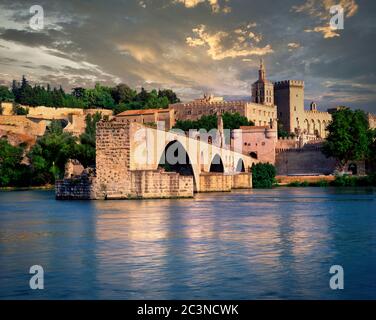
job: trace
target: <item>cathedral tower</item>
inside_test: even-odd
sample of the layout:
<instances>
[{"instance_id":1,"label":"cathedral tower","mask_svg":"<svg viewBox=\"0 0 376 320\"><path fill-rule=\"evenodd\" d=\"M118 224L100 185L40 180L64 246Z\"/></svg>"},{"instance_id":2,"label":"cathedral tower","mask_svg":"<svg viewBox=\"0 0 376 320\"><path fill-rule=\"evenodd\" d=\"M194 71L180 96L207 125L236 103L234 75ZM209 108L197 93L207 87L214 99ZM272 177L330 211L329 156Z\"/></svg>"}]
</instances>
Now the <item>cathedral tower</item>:
<instances>
[{"instance_id":1,"label":"cathedral tower","mask_svg":"<svg viewBox=\"0 0 376 320\"><path fill-rule=\"evenodd\" d=\"M264 62L262 58L260 61L259 75L259 79L252 85L252 101L255 103L267 105L272 106L274 106L274 87L272 83L266 79L266 72Z\"/></svg>"}]
</instances>

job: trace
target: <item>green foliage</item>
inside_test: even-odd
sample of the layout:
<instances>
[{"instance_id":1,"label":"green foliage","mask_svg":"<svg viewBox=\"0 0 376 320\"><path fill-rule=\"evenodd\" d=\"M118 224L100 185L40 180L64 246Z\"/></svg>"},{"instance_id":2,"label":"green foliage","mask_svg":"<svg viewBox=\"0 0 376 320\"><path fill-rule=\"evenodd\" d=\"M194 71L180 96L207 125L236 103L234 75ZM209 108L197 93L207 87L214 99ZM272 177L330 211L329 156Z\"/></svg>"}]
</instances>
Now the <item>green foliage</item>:
<instances>
[{"instance_id":1,"label":"green foliage","mask_svg":"<svg viewBox=\"0 0 376 320\"><path fill-rule=\"evenodd\" d=\"M317 185L320 187L327 187L331 184L326 180L319 180L321 181L317 182Z\"/></svg>"},{"instance_id":2,"label":"green foliage","mask_svg":"<svg viewBox=\"0 0 376 320\"><path fill-rule=\"evenodd\" d=\"M333 114L333 119L328 128L329 133L323 147L323 153L328 157L332 157L337 160L340 170L342 171L345 165L350 161L364 160L369 153L370 142L370 135L367 118L364 112L359 110L353 111L349 109L341 109Z\"/></svg>"},{"instance_id":3,"label":"green foliage","mask_svg":"<svg viewBox=\"0 0 376 320\"><path fill-rule=\"evenodd\" d=\"M14 97L14 101L20 104L32 106L62 107L78 107L82 108L86 106L85 105L82 100L78 99L73 95L66 94L61 87L59 89L55 88L52 91L48 84L46 88L42 86L36 85L32 87L24 76L23 77L21 83L17 83L14 79L12 86L12 94Z\"/></svg>"},{"instance_id":4,"label":"green foliage","mask_svg":"<svg viewBox=\"0 0 376 320\"><path fill-rule=\"evenodd\" d=\"M148 92L148 97L146 101L144 101L144 109L151 109L155 108L160 109L167 108L170 102L167 96L158 96L158 94L156 90L152 90L149 94Z\"/></svg>"},{"instance_id":5,"label":"green foliage","mask_svg":"<svg viewBox=\"0 0 376 320\"><path fill-rule=\"evenodd\" d=\"M209 132L210 130L218 128L217 127L218 120L217 115L206 115L195 121L188 120L184 121L178 120L174 128L183 130L184 131L188 131L191 129L199 130L204 129ZM242 126L251 126L255 124L251 121L248 121L247 117L242 116L238 113L233 113L225 112L222 116L223 121L225 129L229 129L231 130L238 129Z\"/></svg>"},{"instance_id":6,"label":"green foliage","mask_svg":"<svg viewBox=\"0 0 376 320\"><path fill-rule=\"evenodd\" d=\"M333 186L342 187L351 187L356 186L356 182L357 178L347 175L343 175L341 176L337 176L333 182L332 183Z\"/></svg>"},{"instance_id":7,"label":"green foliage","mask_svg":"<svg viewBox=\"0 0 376 320\"><path fill-rule=\"evenodd\" d=\"M334 181L330 181L323 180L316 182L312 182L302 181L304 182L295 181L287 185L290 187L330 187L328 186L335 187L361 187L376 186L376 173L371 175L362 177L346 175L341 175L336 177Z\"/></svg>"},{"instance_id":8,"label":"green foliage","mask_svg":"<svg viewBox=\"0 0 376 320\"><path fill-rule=\"evenodd\" d=\"M87 100L88 106L89 107L93 106L101 108L113 109L115 106L115 101L111 95L112 89L108 87L102 86L98 83L97 83L93 89L86 89L85 92L85 100Z\"/></svg>"},{"instance_id":9,"label":"green foliage","mask_svg":"<svg viewBox=\"0 0 376 320\"><path fill-rule=\"evenodd\" d=\"M324 180L321 180L317 182L312 182L304 181L302 182L298 181L294 181L288 184L287 186L292 187L327 187L330 185L328 181Z\"/></svg>"},{"instance_id":10,"label":"green foliage","mask_svg":"<svg viewBox=\"0 0 376 320\"><path fill-rule=\"evenodd\" d=\"M180 99L177 96L175 92L174 92L170 89L166 89L164 90L159 90L158 93L158 97L161 98L166 97L170 104L180 103Z\"/></svg>"},{"instance_id":11,"label":"green foliage","mask_svg":"<svg viewBox=\"0 0 376 320\"><path fill-rule=\"evenodd\" d=\"M368 160L369 160L374 164L376 164L376 129L372 129L374 130L369 130L369 135L370 145L369 149ZM376 165L375 168L376 170Z\"/></svg>"},{"instance_id":12,"label":"green foliage","mask_svg":"<svg viewBox=\"0 0 376 320\"><path fill-rule=\"evenodd\" d=\"M112 88L111 94L116 104L125 104L129 103L133 101L137 94L137 92L129 87L128 85L124 84L118 84L116 87Z\"/></svg>"},{"instance_id":13,"label":"green foliage","mask_svg":"<svg viewBox=\"0 0 376 320\"><path fill-rule=\"evenodd\" d=\"M66 163L68 159L77 159L86 167L95 164L95 155L96 123L102 119L101 113L97 113L93 115L87 115L85 132L80 136L79 140L69 133L64 132L60 121L52 121L45 133L36 143L27 155L30 161L30 166L22 165L21 161L23 157L24 151L22 147L13 147L5 140L0 140L0 186L24 186L53 184L55 180L63 177Z\"/></svg>"},{"instance_id":14,"label":"green foliage","mask_svg":"<svg viewBox=\"0 0 376 320\"><path fill-rule=\"evenodd\" d=\"M276 185L276 181L275 177L276 175L276 170L274 166L272 164L266 163L259 163L257 164L252 166L252 173L253 187L257 189L263 189L272 188L275 183Z\"/></svg>"},{"instance_id":15,"label":"green foliage","mask_svg":"<svg viewBox=\"0 0 376 320\"><path fill-rule=\"evenodd\" d=\"M51 89L50 84L45 87L37 85L31 86L24 75L20 83L14 80L11 91L4 87L0 87L0 101L14 101L19 104L33 106L62 107L87 108L103 108L113 110L115 114L128 110L156 108L167 108L169 104L179 102L180 101L174 92L169 89L157 91L153 90L149 92L143 88L139 93L125 84L119 84L114 87L101 86L98 82L94 88L87 88L79 87L73 88L71 94L65 93L61 87Z\"/></svg>"},{"instance_id":16,"label":"green foliage","mask_svg":"<svg viewBox=\"0 0 376 320\"><path fill-rule=\"evenodd\" d=\"M28 171L28 167L20 163L23 157L24 151L22 147L14 147L8 143L5 139L0 139L0 187L11 186L22 186L27 185L30 175Z\"/></svg>"},{"instance_id":17,"label":"green foliage","mask_svg":"<svg viewBox=\"0 0 376 320\"><path fill-rule=\"evenodd\" d=\"M29 158L31 163L31 167L33 178L33 184L38 185L42 185L52 183L54 183L55 179L63 176L66 163L68 159L76 157L77 151L77 139L70 134L70 133L64 133L61 125L59 121L53 121L47 130L44 136L38 139L37 142L29 153Z\"/></svg>"},{"instance_id":18,"label":"green foliage","mask_svg":"<svg viewBox=\"0 0 376 320\"><path fill-rule=\"evenodd\" d=\"M253 122L248 120L246 117L242 116L238 113L235 113L225 112L222 116L225 130L226 129L230 129L231 130L238 129L242 126L253 126L254 124Z\"/></svg>"},{"instance_id":19,"label":"green foliage","mask_svg":"<svg viewBox=\"0 0 376 320\"><path fill-rule=\"evenodd\" d=\"M295 137L295 134L294 133L290 133L284 129L283 124L279 122L278 125L278 138L284 138Z\"/></svg>"},{"instance_id":20,"label":"green foliage","mask_svg":"<svg viewBox=\"0 0 376 320\"><path fill-rule=\"evenodd\" d=\"M310 184L306 181L301 182L299 181L294 181L288 184L289 187L308 187L309 185Z\"/></svg>"},{"instance_id":21,"label":"green foliage","mask_svg":"<svg viewBox=\"0 0 376 320\"><path fill-rule=\"evenodd\" d=\"M88 114L86 117L86 128L84 133L80 137L80 144L77 145L76 150L77 150L76 155L77 160L79 160L84 167L92 166L95 165L96 153L96 123L102 119L102 114L98 112L93 115Z\"/></svg>"},{"instance_id":22,"label":"green foliage","mask_svg":"<svg viewBox=\"0 0 376 320\"><path fill-rule=\"evenodd\" d=\"M180 129L184 131L188 131L191 129L198 130L203 129L207 131L217 128L217 116L215 115L205 115L196 121L186 120L187 121L178 120L175 125L174 128L176 129Z\"/></svg>"},{"instance_id":23,"label":"green foliage","mask_svg":"<svg viewBox=\"0 0 376 320\"><path fill-rule=\"evenodd\" d=\"M14 100L14 96L12 92L5 86L0 86L0 102L13 102Z\"/></svg>"},{"instance_id":24,"label":"green foliage","mask_svg":"<svg viewBox=\"0 0 376 320\"><path fill-rule=\"evenodd\" d=\"M376 187L376 174L374 173L368 176L366 176L360 177L347 175L337 176L333 182L331 184L332 186L341 187L364 187L371 186Z\"/></svg>"},{"instance_id":25,"label":"green foliage","mask_svg":"<svg viewBox=\"0 0 376 320\"><path fill-rule=\"evenodd\" d=\"M28 109L20 106L21 105L15 104L13 106L13 113L16 115L27 115L29 111Z\"/></svg>"}]
</instances>

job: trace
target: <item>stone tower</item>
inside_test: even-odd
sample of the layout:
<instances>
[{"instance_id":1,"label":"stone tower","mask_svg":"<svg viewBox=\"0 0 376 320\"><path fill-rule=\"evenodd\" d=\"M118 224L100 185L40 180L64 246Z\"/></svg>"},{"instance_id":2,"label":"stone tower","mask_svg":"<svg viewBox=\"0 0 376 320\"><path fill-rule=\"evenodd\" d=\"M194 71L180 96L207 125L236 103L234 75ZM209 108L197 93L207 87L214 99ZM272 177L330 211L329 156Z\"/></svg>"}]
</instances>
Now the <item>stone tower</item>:
<instances>
[{"instance_id":1,"label":"stone tower","mask_svg":"<svg viewBox=\"0 0 376 320\"><path fill-rule=\"evenodd\" d=\"M255 103L272 106L274 106L274 87L272 83L266 79L266 72L264 62L262 58L260 61L259 76L258 80L252 85L252 101Z\"/></svg>"},{"instance_id":2,"label":"stone tower","mask_svg":"<svg viewBox=\"0 0 376 320\"><path fill-rule=\"evenodd\" d=\"M278 108L278 116L279 122L283 127L283 129L291 133L296 133L295 131L300 128L303 128L304 124L303 122L305 118L304 103L304 81L296 80L286 80L284 81L276 82L274 85L274 92L275 102Z\"/></svg>"}]
</instances>

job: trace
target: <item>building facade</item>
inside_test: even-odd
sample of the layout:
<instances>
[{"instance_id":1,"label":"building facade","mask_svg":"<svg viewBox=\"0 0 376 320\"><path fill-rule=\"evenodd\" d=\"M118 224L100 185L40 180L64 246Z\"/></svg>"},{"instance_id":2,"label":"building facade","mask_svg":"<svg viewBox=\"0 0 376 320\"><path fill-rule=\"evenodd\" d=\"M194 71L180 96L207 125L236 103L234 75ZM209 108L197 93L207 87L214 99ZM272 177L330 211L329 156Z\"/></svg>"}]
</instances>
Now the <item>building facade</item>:
<instances>
[{"instance_id":1,"label":"building facade","mask_svg":"<svg viewBox=\"0 0 376 320\"><path fill-rule=\"evenodd\" d=\"M169 130L175 125L175 118L173 110L169 109L146 109L144 110L129 110L116 115L116 118L120 118L125 120L129 120L131 122L135 122L145 124L157 124L157 122L165 122L165 128Z\"/></svg>"},{"instance_id":2,"label":"building facade","mask_svg":"<svg viewBox=\"0 0 376 320\"><path fill-rule=\"evenodd\" d=\"M274 164L276 157L276 147L278 140L277 124L275 120L275 122L269 126L243 126L236 130L233 130L231 140L231 147L257 160L262 163L269 163ZM238 144L241 143L241 146Z\"/></svg>"},{"instance_id":3,"label":"building facade","mask_svg":"<svg viewBox=\"0 0 376 320\"><path fill-rule=\"evenodd\" d=\"M238 113L243 116L247 117L247 119L254 122L258 126L265 126L269 124L271 120L276 120L277 116L277 108L274 106L263 105L245 101L222 101L206 99L206 100L202 99L187 103L181 103L170 105L170 109L174 111L175 120L197 120L206 115L222 114L226 112L234 113Z\"/></svg>"},{"instance_id":4,"label":"building facade","mask_svg":"<svg viewBox=\"0 0 376 320\"><path fill-rule=\"evenodd\" d=\"M286 80L284 81L276 82L274 85L274 92L275 102L278 107L278 118L282 128L290 133L298 134L302 133L309 136L320 138L325 138L327 134L326 128L332 119L331 113L319 111L318 112L316 103L311 103L310 110L305 110L304 105L304 81L296 80Z\"/></svg>"}]
</instances>

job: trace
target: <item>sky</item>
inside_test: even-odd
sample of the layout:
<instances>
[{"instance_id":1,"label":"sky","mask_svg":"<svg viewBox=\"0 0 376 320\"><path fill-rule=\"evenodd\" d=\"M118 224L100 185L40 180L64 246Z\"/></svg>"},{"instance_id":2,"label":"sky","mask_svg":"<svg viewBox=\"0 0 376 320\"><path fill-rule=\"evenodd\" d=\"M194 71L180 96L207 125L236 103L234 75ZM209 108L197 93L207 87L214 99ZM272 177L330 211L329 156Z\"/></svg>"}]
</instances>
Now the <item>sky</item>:
<instances>
[{"instance_id":1,"label":"sky","mask_svg":"<svg viewBox=\"0 0 376 320\"><path fill-rule=\"evenodd\" d=\"M61 85L68 91L77 86L92 87L97 81L107 86L123 82L134 88L171 88L185 101L201 97L205 92L231 99L244 99L250 97L252 83L257 80L257 74L260 58L264 58L268 80L275 81L290 79L304 80L306 104L315 101L321 110L340 105L359 108L376 113L376 23L376 1L372 0L125 0L95 0L35 1L0 0L0 84L10 85L12 79L20 79L24 74L32 83ZM329 22L332 16L329 8L334 5L341 5L344 10L344 30L330 30ZM34 15L29 8L36 3L43 8L44 20L43 30L34 30L30 25L30 20Z\"/></svg>"}]
</instances>

